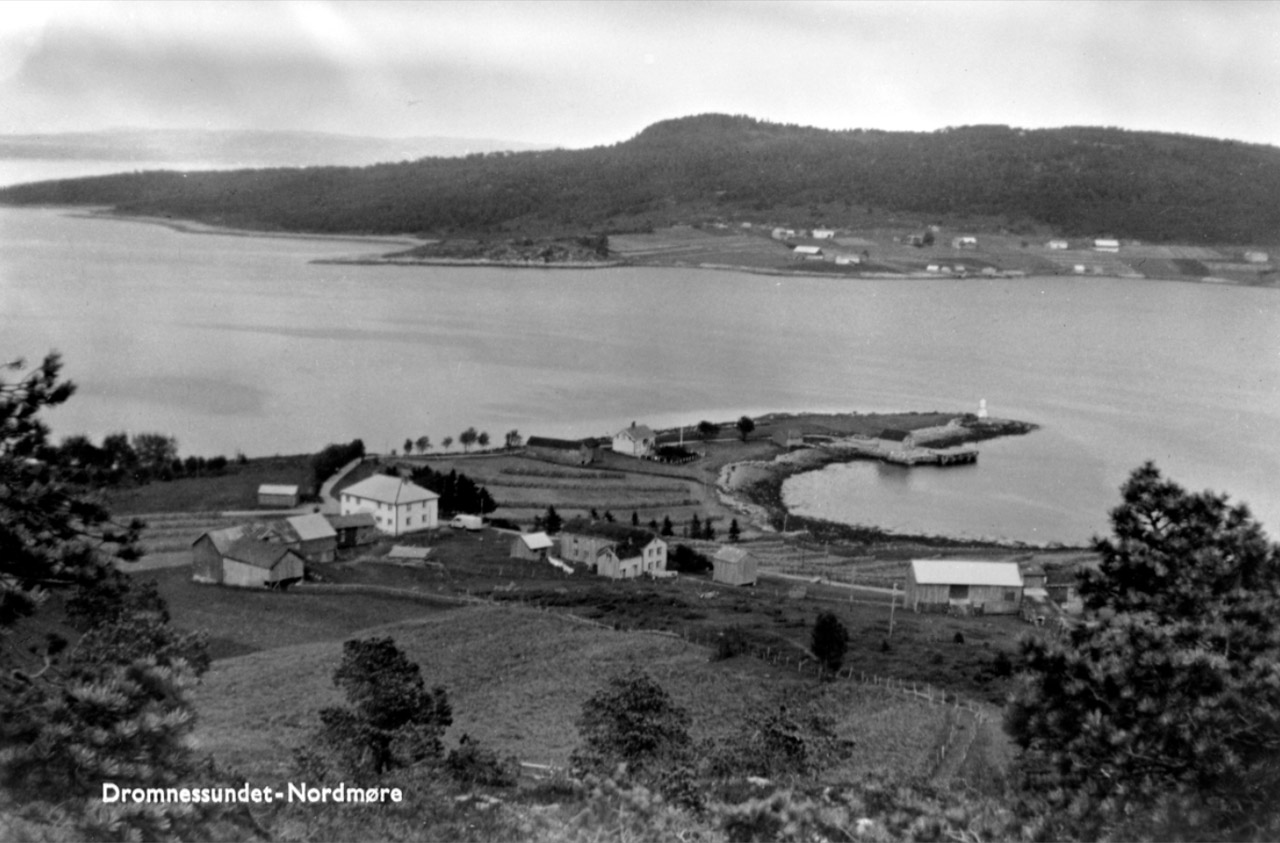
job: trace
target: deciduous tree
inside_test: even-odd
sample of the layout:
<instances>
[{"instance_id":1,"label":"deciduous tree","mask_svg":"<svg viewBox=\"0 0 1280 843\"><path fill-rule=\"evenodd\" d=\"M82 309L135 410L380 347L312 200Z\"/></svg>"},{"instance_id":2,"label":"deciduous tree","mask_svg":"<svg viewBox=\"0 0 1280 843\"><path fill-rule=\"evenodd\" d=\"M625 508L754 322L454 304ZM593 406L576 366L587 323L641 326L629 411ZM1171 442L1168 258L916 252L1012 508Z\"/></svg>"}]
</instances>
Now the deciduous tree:
<instances>
[{"instance_id":1,"label":"deciduous tree","mask_svg":"<svg viewBox=\"0 0 1280 843\"><path fill-rule=\"evenodd\" d=\"M419 666L409 660L390 637L350 640L344 643L342 661L333 674L333 682L344 691L349 707L329 707L320 711L322 725L319 735L322 744L334 751L349 771L379 774L393 768L443 756L443 733L452 722L452 711L444 688L427 689Z\"/></svg>"},{"instance_id":2,"label":"deciduous tree","mask_svg":"<svg viewBox=\"0 0 1280 843\"><path fill-rule=\"evenodd\" d=\"M745 442L747 438L755 429L755 422L749 417L744 415L736 422L736 427L739 432L741 439Z\"/></svg>"},{"instance_id":3,"label":"deciduous tree","mask_svg":"<svg viewBox=\"0 0 1280 843\"><path fill-rule=\"evenodd\" d=\"M464 446L464 452L469 452L469 447L477 442L478 434L474 427L469 427L460 434L458 438L459 443Z\"/></svg>"}]
</instances>

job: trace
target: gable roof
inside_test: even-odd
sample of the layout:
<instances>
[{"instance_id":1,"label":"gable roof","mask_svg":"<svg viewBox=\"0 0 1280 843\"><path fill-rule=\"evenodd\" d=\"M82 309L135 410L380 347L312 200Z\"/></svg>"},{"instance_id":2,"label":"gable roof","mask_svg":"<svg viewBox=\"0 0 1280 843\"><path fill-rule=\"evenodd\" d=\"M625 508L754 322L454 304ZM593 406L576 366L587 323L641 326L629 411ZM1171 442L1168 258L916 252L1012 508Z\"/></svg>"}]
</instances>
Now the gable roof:
<instances>
[{"instance_id":1,"label":"gable roof","mask_svg":"<svg viewBox=\"0 0 1280 843\"><path fill-rule=\"evenodd\" d=\"M535 533L522 534L517 538L530 550L538 550L549 549L553 546L553 542L545 532L537 532Z\"/></svg>"},{"instance_id":2,"label":"gable roof","mask_svg":"<svg viewBox=\"0 0 1280 843\"><path fill-rule=\"evenodd\" d=\"M531 447L538 447L569 450L576 450L583 447L589 447L590 443L585 440L569 440L538 436L530 436L525 442L526 446Z\"/></svg>"},{"instance_id":3,"label":"gable roof","mask_svg":"<svg viewBox=\"0 0 1280 843\"><path fill-rule=\"evenodd\" d=\"M345 515L330 515L324 516L335 530L366 527L371 528L376 526L376 521L373 513L364 512Z\"/></svg>"},{"instance_id":4,"label":"gable roof","mask_svg":"<svg viewBox=\"0 0 1280 843\"><path fill-rule=\"evenodd\" d=\"M641 441L645 439L653 439L655 435L651 429L644 425L634 425L624 429L614 436L616 437L626 437L636 441Z\"/></svg>"},{"instance_id":5,"label":"gable roof","mask_svg":"<svg viewBox=\"0 0 1280 843\"><path fill-rule=\"evenodd\" d=\"M394 545L387 554L385 558L400 559L417 559L422 560L426 559L430 552L431 548L403 545Z\"/></svg>"},{"instance_id":6,"label":"gable roof","mask_svg":"<svg viewBox=\"0 0 1280 843\"><path fill-rule=\"evenodd\" d=\"M343 490L339 494L353 496L388 504L399 505L435 500L441 496L409 481L382 474L375 474Z\"/></svg>"},{"instance_id":7,"label":"gable roof","mask_svg":"<svg viewBox=\"0 0 1280 843\"><path fill-rule=\"evenodd\" d=\"M741 564L752 555L745 549L739 547L725 546L719 549L713 557L713 561L725 562L735 564Z\"/></svg>"},{"instance_id":8,"label":"gable roof","mask_svg":"<svg viewBox=\"0 0 1280 843\"><path fill-rule=\"evenodd\" d=\"M319 539L332 538L336 536L336 532L328 520L322 514L314 513L305 515L296 516L285 519L288 525L296 535L299 540L305 541Z\"/></svg>"},{"instance_id":9,"label":"gable roof","mask_svg":"<svg viewBox=\"0 0 1280 843\"><path fill-rule=\"evenodd\" d=\"M258 495L284 495L293 496L298 494L299 487L295 485L267 484L261 484L258 488Z\"/></svg>"},{"instance_id":10,"label":"gable roof","mask_svg":"<svg viewBox=\"0 0 1280 843\"><path fill-rule=\"evenodd\" d=\"M1014 587L1023 587L1023 581L1016 562L975 561L971 560L912 560L911 567L915 581L919 584L944 585L968 585Z\"/></svg>"},{"instance_id":11,"label":"gable roof","mask_svg":"<svg viewBox=\"0 0 1280 843\"><path fill-rule=\"evenodd\" d=\"M304 559L290 547L246 537L232 542L225 551L219 551L224 558L266 570L271 570L285 557L292 555L305 563Z\"/></svg>"}]
</instances>

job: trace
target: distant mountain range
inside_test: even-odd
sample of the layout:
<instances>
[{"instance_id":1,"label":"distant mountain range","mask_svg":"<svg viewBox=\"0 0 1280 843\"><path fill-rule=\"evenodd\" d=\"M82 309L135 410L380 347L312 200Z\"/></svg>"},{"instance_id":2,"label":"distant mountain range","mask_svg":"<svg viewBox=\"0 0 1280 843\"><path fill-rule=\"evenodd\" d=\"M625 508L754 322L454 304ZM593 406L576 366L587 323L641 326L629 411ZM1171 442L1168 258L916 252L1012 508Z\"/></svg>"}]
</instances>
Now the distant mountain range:
<instances>
[{"instance_id":1,"label":"distant mountain range","mask_svg":"<svg viewBox=\"0 0 1280 843\"><path fill-rule=\"evenodd\" d=\"M379 138L314 132L233 130L219 131L117 129L97 132L14 135L0 135L0 159L79 160L188 164L200 162L212 167L363 166L376 163L414 160L425 157L453 157L498 151L519 151L549 148L543 145L496 140L441 137Z\"/></svg>"},{"instance_id":2,"label":"distant mountain range","mask_svg":"<svg viewBox=\"0 0 1280 843\"><path fill-rule=\"evenodd\" d=\"M416 160L372 166L177 174L148 172L10 187L0 191L0 202L110 205L125 213L173 215L221 225L289 231L484 235L607 232L684 222L741 221L795 226L960 225L982 230L1106 237L1198 244L1276 244L1280 238L1280 148L1198 137L1091 127L1027 130L998 126L973 126L923 133L864 130L834 131L765 122L748 117L710 114L658 122L623 143L580 150L531 151ZM294 148L292 164L305 158Z\"/></svg>"}]
</instances>

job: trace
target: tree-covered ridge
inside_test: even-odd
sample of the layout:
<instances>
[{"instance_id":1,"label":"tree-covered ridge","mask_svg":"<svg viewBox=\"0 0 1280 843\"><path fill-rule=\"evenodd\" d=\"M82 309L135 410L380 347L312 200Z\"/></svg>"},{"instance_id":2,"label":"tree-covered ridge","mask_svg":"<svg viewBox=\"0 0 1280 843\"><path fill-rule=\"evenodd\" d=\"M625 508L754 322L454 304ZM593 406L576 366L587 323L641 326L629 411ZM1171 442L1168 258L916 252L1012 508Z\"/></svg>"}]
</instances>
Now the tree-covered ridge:
<instances>
[{"instance_id":1,"label":"tree-covered ridge","mask_svg":"<svg viewBox=\"0 0 1280 843\"><path fill-rule=\"evenodd\" d=\"M1123 237L1155 242L1272 243L1280 230L1280 148L1190 136L1089 127L1023 130L1002 126L972 126L922 133L863 130L835 131L765 122L742 116L700 115L656 123L626 142L596 148L438 158L359 168L268 169L213 173L147 172L16 186L0 191L0 203L111 205L125 213L174 215L216 224L276 230L413 234L596 231L715 218L855 226L877 211L911 214L923 219L976 220L1020 230L1042 225L1067 235Z\"/></svg>"}]
</instances>

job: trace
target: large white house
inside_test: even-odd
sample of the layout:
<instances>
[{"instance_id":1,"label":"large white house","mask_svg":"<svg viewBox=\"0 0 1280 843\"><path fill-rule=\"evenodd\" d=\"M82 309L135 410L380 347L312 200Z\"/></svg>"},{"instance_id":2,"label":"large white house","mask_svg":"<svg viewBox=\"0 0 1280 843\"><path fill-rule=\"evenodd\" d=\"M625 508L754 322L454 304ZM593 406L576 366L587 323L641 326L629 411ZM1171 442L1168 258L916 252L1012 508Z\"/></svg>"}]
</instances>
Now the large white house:
<instances>
[{"instance_id":1,"label":"large white house","mask_svg":"<svg viewBox=\"0 0 1280 843\"><path fill-rule=\"evenodd\" d=\"M632 422L631 426L615 434L613 438L612 448L614 452L636 457L645 457L651 455L656 445L656 436L652 430L646 426Z\"/></svg>"},{"instance_id":2,"label":"large white house","mask_svg":"<svg viewBox=\"0 0 1280 843\"><path fill-rule=\"evenodd\" d=\"M439 495L401 478L380 474L376 474L340 491L340 508L342 516L368 512L374 516L377 529L384 533L397 536L406 533L438 527L438 503Z\"/></svg>"}]
</instances>

